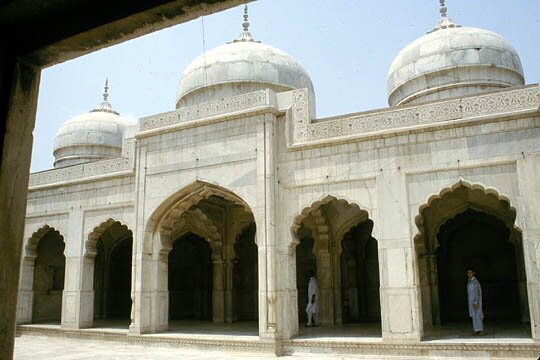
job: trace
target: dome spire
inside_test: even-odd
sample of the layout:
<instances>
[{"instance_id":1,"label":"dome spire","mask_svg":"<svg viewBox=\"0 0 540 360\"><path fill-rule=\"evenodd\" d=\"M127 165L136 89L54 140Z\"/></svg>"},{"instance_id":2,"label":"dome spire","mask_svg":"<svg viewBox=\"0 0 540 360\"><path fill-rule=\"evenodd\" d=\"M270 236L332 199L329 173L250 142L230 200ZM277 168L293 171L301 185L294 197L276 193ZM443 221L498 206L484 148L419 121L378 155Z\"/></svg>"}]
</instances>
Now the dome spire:
<instances>
[{"instance_id":1,"label":"dome spire","mask_svg":"<svg viewBox=\"0 0 540 360\"><path fill-rule=\"evenodd\" d=\"M244 6L243 22L242 23L243 30L242 32L237 39L233 40L233 42L256 42L249 31L249 24L250 26L249 20L248 7L246 3Z\"/></svg>"},{"instance_id":2,"label":"dome spire","mask_svg":"<svg viewBox=\"0 0 540 360\"><path fill-rule=\"evenodd\" d=\"M439 13L440 11L441 17L436 26L431 32L432 32L443 29L461 27L461 25L458 25L453 22L447 15L447 8L445 4L445 0L439 0L440 6Z\"/></svg>"},{"instance_id":3,"label":"dome spire","mask_svg":"<svg viewBox=\"0 0 540 360\"><path fill-rule=\"evenodd\" d=\"M112 106L108 101L109 94L108 92L109 88L108 83L108 78L106 78L104 89L103 98L103 102L96 108L90 111L91 112L105 112L112 113L118 115L119 115L119 113L113 110Z\"/></svg>"},{"instance_id":4,"label":"dome spire","mask_svg":"<svg viewBox=\"0 0 540 360\"><path fill-rule=\"evenodd\" d=\"M105 103L106 102L108 101L108 95L109 97L108 91L109 87L108 86L108 78L106 78L104 89L103 98Z\"/></svg>"},{"instance_id":5,"label":"dome spire","mask_svg":"<svg viewBox=\"0 0 540 360\"><path fill-rule=\"evenodd\" d=\"M439 0L440 2L440 9L441 17L443 18L447 17L447 7L445 5L445 0Z\"/></svg>"}]
</instances>

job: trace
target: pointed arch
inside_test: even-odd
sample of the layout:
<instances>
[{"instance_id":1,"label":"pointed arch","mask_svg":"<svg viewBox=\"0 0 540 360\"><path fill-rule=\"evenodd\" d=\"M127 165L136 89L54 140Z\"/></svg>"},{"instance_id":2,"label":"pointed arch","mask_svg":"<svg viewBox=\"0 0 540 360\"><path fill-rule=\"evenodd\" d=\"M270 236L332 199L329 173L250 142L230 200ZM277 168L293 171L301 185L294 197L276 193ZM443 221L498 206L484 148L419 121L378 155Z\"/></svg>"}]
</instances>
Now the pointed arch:
<instances>
[{"instance_id":1,"label":"pointed arch","mask_svg":"<svg viewBox=\"0 0 540 360\"><path fill-rule=\"evenodd\" d=\"M418 253L422 254L426 251L434 251L439 245L435 235L437 234L441 225L458 214L468 209L484 212L500 218L505 222L509 229L514 229L521 233L521 229L515 225L516 214L516 210L510 203L509 197L500 193L497 189L463 179L461 179L455 183L442 189L439 193L430 195L424 203L420 205L418 213L415 217L415 222L418 231L414 238L414 243ZM426 212L431 208L437 207L451 196L460 190L467 190L471 191L471 195L467 197L467 201L457 203L445 212L436 226L426 230L426 225L424 220ZM431 238L435 241L431 244L425 244L425 238ZM504 211L497 211L497 207ZM476 193L481 196L475 196ZM483 196L484 201L481 201Z\"/></svg>"},{"instance_id":2,"label":"pointed arch","mask_svg":"<svg viewBox=\"0 0 540 360\"><path fill-rule=\"evenodd\" d=\"M529 317L523 249L521 230L516 224L516 210L512 205L508 197L495 188L461 178L457 181L441 189L438 193L428 196L425 202L419 206L415 221L417 232L413 238L418 271L424 323L426 329L445 321L456 318L460 304L449 294L458 294L461 288L455 283L466 257L476 256L476 263L498 264L497 269L505 269L503 273L484 272L486 291L496 291L495 287L490 287L495 276L501 276L507 289L517 284L515 291L511 289L514 306L505 306L513 310L503 313L508 316L521 313L522 321L527 321ZM484 226L481 234L498 226L507 229L508 233L503 237L495 237L487 239L482 234L477 236L479 242L462 243L472 233L463 233L458 237L452 234L457 231L465 231L465 226L470 226L467 231L480 231L480 226ZM501 251L509 256L503 263L499 262ZM501 305L492 305L492 314L502 309ZM458 288L449 290L450 285ZM463 249L472 249L469 253ZM481 258L474 254L483 254ZM504 242L510 243L507 248Z\"/></svg>"},{"instance_id":3,"label":"pointed arch","mask_svg":"<svg viewBox=\"0 0 540 360\"><path fill-rule=\"evenodd\" d=\"M330 231L330 227L324 217L324 214L321 210L323 206L335 201L335 202L351 206L359 210L363 214L365 214L367 220L368 211L353 201L350 201L346 199L336 197L328 194L316 201L305 207L295 216L290 229L292 236L289 246L295 247L299 244L298 235L297 233L303 222L309 215L313 216L316 224L317 224L314 236L319 237L324 240ZM343 234L347 232L344 230Z\"/></svg>"},{"instance_id":4,"label":"pointed arch","mask_svg":"<svg viewBox=\"0 0 540 360\"><path fill-rule=\"evenodd\" d=\"M198 204L200 201L208 198L213 195L220 197L244 208L246 212L252 213L251 208L247 202L230 190L220 185L210 183L205 181L197 180L172 194L165 199L152 213L147 224L147 231L152 232L160 229L163 225L167 226L166 220L169 213L175 212L177 217L188 210L193 206Z\"/></svg>"},{"instance_id":5,"label":"pointed arch","mask_svg":"<svg viewBox=\"0 0 540 360\"><path fill-rule=\"evenodd\" d=\"M33 233L31 237L29 238L25 247L25 258L30 259L35 259L37 256L37 248L40 240L46 235L50 232L57 232L60 237L64 242L64 236L57 230L53 227L46 224Z\"/></svg>"},{"instance_id":6,"label":"pointed arch","mask_svg":"<svg viewBox=\"0 0 540 360\"><path fill-rule=\"evenodd\" d=\"M161 237L161 248L160 252L162 257L166 257L172 249L174 239L182 236L189 232L196 234L208 241L212 250L213 258L217 259L221 258L222 237L213 221L204 213L200 209L196 208L182 213L179 209L173 209L162 222Z\"/></svg>"},{"instance_id":7,"label":"pointed arch","mask_svg":"<svg viewBox=\"0 0 540 360\"><path fill-rule=\"evenodd\" d=\"M109 218L93 229L93 231L89 233L88 238L85 242L85 250L84 257L94 258L97 254L97 249L96 245L99 238L109 229L115 224L119 224L121 228L131 235L132 235L132 231L128 227L128 226L124 224L119 220L111 218Z\"/></svg>"}]
</instances>

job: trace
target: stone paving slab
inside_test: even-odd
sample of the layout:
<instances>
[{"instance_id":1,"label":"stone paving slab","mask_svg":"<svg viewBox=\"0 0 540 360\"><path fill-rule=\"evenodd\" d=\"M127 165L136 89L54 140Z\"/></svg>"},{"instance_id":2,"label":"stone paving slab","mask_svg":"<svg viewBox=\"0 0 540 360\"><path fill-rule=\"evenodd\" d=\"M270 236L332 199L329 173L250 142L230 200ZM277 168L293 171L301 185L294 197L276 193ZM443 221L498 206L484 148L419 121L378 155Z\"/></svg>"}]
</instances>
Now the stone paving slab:
<instances>
[{"instance_id":1,"label":"stone paving slab","mask_svg":"<svg viewBox=\"0 0 540 360\"><path fill-rule=\"evenodd\" d=\"M137 359L156 360L180 359L184 360L205 359L220 360L277 359L273 354L224 351L209 351L189 349L161 345L157 346L149 344L132 344L121 342L103 340L67 338L29 335L24 335L16 338L14 360L33 360L37 359L44 360L85 360L89 359L112 360L133 360ZM380 360L425 360L429 359L436 360L452 360L463 359L458 357L390 356L377 356L325 354L303 353L297 352L282 359L347 360L359 359ZM487 359L501 360L505 358L492 358L484 356L466 358L472 360ZM523 359L537 360L535 357Z\"/></svg>"}]
</instances>

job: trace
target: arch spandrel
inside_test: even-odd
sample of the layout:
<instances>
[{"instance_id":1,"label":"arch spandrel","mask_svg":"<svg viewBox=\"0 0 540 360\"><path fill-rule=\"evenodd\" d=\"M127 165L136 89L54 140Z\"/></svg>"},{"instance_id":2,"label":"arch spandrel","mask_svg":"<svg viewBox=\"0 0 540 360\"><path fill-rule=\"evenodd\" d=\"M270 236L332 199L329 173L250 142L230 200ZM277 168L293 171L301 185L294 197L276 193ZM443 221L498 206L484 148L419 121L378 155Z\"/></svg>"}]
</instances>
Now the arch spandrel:
<instances>
[{"instance_id":1,"label":"arch spandrel","mask_svg":"<svg viewBox=\"0 0 540 360\"><path fill-rule=\"evenodd\" d=\"M85 242L85 247L84 256L87 257L94 258L97 254L97 250L96 245L99 238L109 229L115 224L119 224L121 229L132 236L132 232L127 225L118 220L114 218L109 218L97 226L89 233Z\"/></svg>"},{"instance_id":2,"label":"arch spandrel","mask_svg":"<svg viewBox=\"0 0 540 360\"><path fill-rule=\"evenodd\" d=\"M414 238L415 247L419 255L423 254L427 252L432 252L439 246L436 234L438 233L440 226L460 213L468 209L471 209L493 215L503 220L509 229L521 230L514 224L516 219L516 210L510 203L509 197L500 193L496 188L488 187L483 184L460 179L459 181L449 186L444 188L437 194L430 195L427 199L419 208L415 221L418 231ZM428 211L433 210L443 215L430 219L435 216ZM432 239L433 244L426 244L425 238ZM460 197L459 191L462 191L464 196Z\"/></svg>"}]
</instances>

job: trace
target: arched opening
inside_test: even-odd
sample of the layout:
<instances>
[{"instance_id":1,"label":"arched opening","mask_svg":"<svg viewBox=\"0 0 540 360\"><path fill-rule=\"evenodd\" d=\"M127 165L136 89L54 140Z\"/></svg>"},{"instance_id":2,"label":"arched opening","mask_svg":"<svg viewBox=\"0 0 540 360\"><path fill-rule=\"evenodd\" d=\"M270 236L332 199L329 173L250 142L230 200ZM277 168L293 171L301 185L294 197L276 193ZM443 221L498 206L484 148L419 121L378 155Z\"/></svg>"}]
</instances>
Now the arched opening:
<instances>
[{"instance_id":1,"label":"arched opening","mask_svg":"<svg viewBox=\"0 0 540 360\"><path fill-rule=\"evenodd\" d=\"M34 263L33 282L32 323L60 323L62 311L62 295L64 287L65 269L64 243L63 238L58 231L50 230L40 239L36 249L37 256Z\"/></svg>"},{"instance_id":2,"label":"arched opening","mask_svg":"<svg viewBox=\"0 0 540 360\"><path fill-rule=\"evenodd\" d=\"M157 292L164 295L158 301L165 301L158 309L160 322L156 327L171 331L189 333L198 321L211 321L220 326L210 327L206 324L207 330L217 334L241 328L244 334L255 334L258 328L259 309L258 298L258 253L255 234L256 228L253 215L245 203L233 193L219 187L201 182L196 182L173 196L179 199L175 204L173 199L165 200L166 211L156 219L160 245L159 268L158 277L168 274L168 279L159 278ZM236 322L250 322L243 325L232 325Z\"/></svg>"},{"instance_id":3,"label":"arched opening","mask_svg":"<svg viewBox=\"0 0 540 360\"><path fill-rule=\"evenodd\" d=\"M297 296L299 322L303 324L307 322L306 306L308 299L308 293L309 271L311 270L317 275L316 258L313 251L314 243L314 239L309 229L302 225L299 229L298 232L299 243L296 248L296 272L297 288L298 298Z\"/></svg>"},{"instance_id":4,"label":"arched opening","mask_svg":"<svg viewBox=\"0 0 540 360\"><path fill-rule=\"evenodd\" d=\"M508 333L512 332L513 336L530 336L521 323L529 322L529 313L521 232L514 225L516 214L508 200L491 190L487 190L482 187L462 182L432 197L420 210L420 214L416 220L420 232L415 239L415 247L418 257L425 333L437 336L449 333L467 336L471 333L471 321L467 308L467 284L466 269L473 268L482 288L483 311L486 330L492 333Z\"/></svg>"},{"instance_id":5,"label":"arched opening","mask_svg":"<svg viewBox=\"0 0 540 360\"><path fill-rule=\"evenodd\" d=\"M189 320L212 321L212 302L213 276L211 255L212 251L207 241L198 235L189 232L174 241L172 250L169 254L168 286L169 294L169 319L174 320Z\"/></svg>"},{"instance_id":6,"label":"arched opening","mask_svg":"<svg viewBox=\"0 0 540 360\"><path fill-rule=\"evenodd\" d=\"M328 331L329 325L336 336L381 336L381 317L378 251L378 243L372 235L373 221L369 219L368 213L357 206L346 201L327 196L322 200L303 210L301 215L296 218L293 227L293 233L296 239L296 272L298 303L297 308L301 334L305 333L303 328L307 320L306 308L308 301L309 270L315 271L318 290L318 316L319 324ZM309 329L307 335L320 330Z\"/></svg>"},{"instance_id":7,"label":"arched opening","mask_svg":"<svg viewBox=\"0 0 540 360\"><path fill-rule=\"evenodd\" d=\"M233 281L234 297L234 311L236 315L235 320L242 321L254 321L258 320L258 255L257 246L255 242L255 236L256 228L255 223L251 223L248 227L244 229L238 237L234 246L236 255Z\"/></svg>"},{"instance_id":8,"label":"arched opening","mask_svg":"<svg viewBox=\"0 0 540 360\"><path fill-rule=\"evenodd\" d=\"M342 311L343 323L381 322L380 296L378 248L376 239L371 236L373 225L372 220L367 220L351 228L345 235L342 240L342 252L340 257L341 271Z\"/></svg>"},{"instance_id":9,"label":"arched opening","mask_svg":"<svg viewBox=\"0 0 540 360\"><path fill-rule=\"evenodd\" d=\"M96 253L94 261L94 326L100 326L109 325L113 322L117 322L123 326L128 326L130 318L132 302L131 297L131 281L133 240L131 231L119 222L112 222L99 236L95 244L95 249Z\"/></svg>"},{"instance_id":10,"label":"arched opening","mask_svg":"<svg viewBox=\"0 0 540 360\"><path fill-rule=\"evenodd\" d=\"M492 215L470 209L457 215L443 224L438 232L439 247L436 251L439 281L440 316L442 323L468 320L468 315L463 309L467 309L467 295L464 283L464 275L467 268L474 268L482 287L484 312L486 321L500 321L520 322L521 314L519 297L515 246L510 241L510 231L500 219Z\"/></svg>"}]
</instances>

